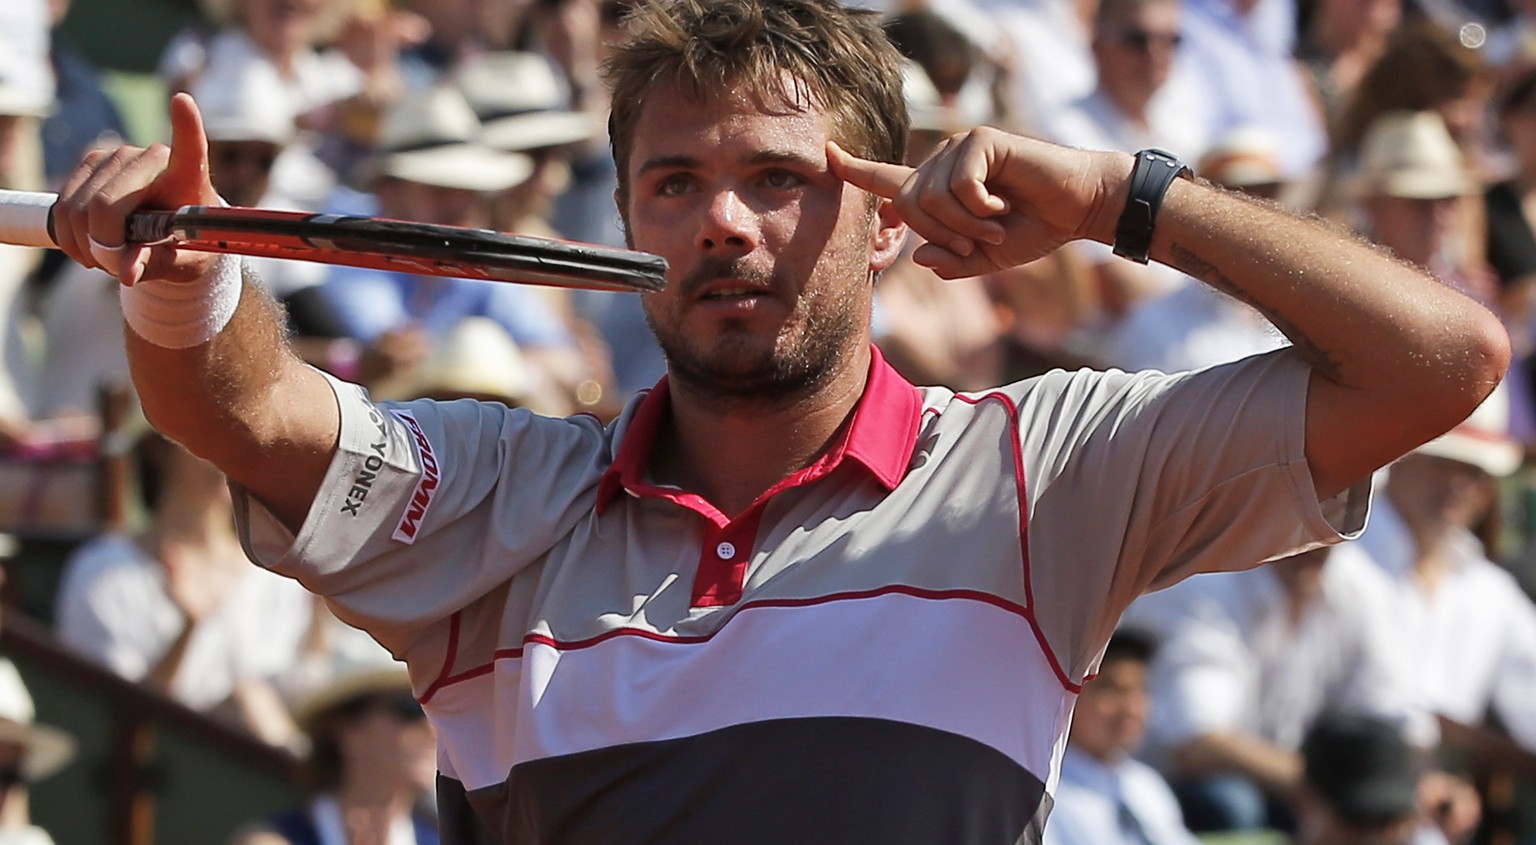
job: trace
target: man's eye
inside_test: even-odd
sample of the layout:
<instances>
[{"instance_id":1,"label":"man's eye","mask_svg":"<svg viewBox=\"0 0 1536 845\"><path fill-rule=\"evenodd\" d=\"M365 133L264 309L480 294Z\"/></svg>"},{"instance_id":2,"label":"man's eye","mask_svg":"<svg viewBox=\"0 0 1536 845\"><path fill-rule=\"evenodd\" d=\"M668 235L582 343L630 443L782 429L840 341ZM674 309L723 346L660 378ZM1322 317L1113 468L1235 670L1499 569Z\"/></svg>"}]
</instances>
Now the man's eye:
<instances>
[{"instance_id":1,"label":"man's eye","mask_svg":"<svg viewBox=\"0 0 1536 845\"><path fill-rule=\"evenodd\" d=\"M688 190L692 183L688 177L680 174L667 177L658 182L656 189L656 193L661 196L676 196L684 193Z\"/></svg>"},{"instance_id":2,"label":"man's eye","mask_svg":"<svg viewBox=\"0 0 1536 845\"><path fill-rule=\"evenodd\" d=\"M773 170L764 174L763 183L769 187L777 189L783 189L795 187L803 183L799 175L787 170Z\"/></svg>"}]
</instances>

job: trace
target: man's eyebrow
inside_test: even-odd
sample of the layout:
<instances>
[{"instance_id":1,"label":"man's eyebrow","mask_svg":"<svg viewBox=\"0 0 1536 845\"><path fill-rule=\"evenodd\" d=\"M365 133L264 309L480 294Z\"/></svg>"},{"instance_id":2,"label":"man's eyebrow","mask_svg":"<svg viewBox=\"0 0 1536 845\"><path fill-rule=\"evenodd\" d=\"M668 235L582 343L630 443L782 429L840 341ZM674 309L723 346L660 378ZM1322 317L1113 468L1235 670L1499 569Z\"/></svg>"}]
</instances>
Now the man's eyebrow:
<instances>
[{"instance_id":1,"label":"man's eyebrow","mask_svg":"<svg viewBox=\"0 0 1536 845\"><path fill-rule=\"evenodd\" d=\"M747 163L756 165L775 163L793 164L811 168L826 168L825 156L812 156L800 151L790 150L769 150L758 151L747 158ZM656 156L641 163L637 169L637 176L656 170L693 169L701 166L700 160L693 156L685 155Z\"/></svg>"},{"instance_id":2,"label":"man's eyebrow","mask_svg":"<svg viewBox=\"0 0 1536 845\"><path fill-rule=\"evenodd\" d=\"M827 164L825 154L818 156L812 156L800 151L792 150L764 150L752 155L748 160L751 164L778 163L795 164L812 168L825 168Z\"/></svg>"},{"instance_id":3,"label":"man's eyebrow","mask_svg":"<svg viewBox=\"0 0 1536 845\"><path fill-rule=\"evenodd\" d=\"M637 170L637 175L642 175L648 172L661 169L690 169L699 166L699 160L695 157L684 155L675 155L671 156L660 156L649 159L640 164Z\"/></svg>"}]
</instances>

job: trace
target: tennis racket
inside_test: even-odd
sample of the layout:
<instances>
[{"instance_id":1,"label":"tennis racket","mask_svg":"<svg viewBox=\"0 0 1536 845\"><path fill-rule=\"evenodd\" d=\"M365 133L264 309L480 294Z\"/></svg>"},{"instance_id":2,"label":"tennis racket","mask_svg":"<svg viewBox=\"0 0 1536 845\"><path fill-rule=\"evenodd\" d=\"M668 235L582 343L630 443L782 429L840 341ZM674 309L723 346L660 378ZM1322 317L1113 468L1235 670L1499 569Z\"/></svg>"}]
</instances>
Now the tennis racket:
<instances>
[{"instance_id":1,"label":"tennis racket","mask_svg":"<svg viewBox=\"0 0 1536 845\"><path fill-rule=\"evenodd\" d=\"M170 242L178 249L281 258L429 275L574 288L619 291L657 291L665 285L666 260L648 253L539 237L508 235L491 231L367 217L235 207L187 206L171 211L138 211L129 216L125 241L144 243ZM0 190L0 243L54 248L51 213L57 194Z\"/></svg>"}]
</instances>

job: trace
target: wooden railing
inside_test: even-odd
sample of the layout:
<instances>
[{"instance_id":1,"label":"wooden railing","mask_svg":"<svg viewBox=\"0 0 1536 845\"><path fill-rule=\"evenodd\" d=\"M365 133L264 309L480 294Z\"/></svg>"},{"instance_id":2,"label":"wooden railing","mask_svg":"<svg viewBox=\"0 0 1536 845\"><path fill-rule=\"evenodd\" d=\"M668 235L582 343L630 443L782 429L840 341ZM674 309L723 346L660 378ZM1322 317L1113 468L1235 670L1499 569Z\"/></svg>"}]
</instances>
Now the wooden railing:
<instances>
[{"instance_id":1,"label":"wooden railing","mask_svg":"<svg viewBox=\"0 0 1536 845\"><path fill-rule=\"evenodd\" d=\"M80 756L87 765L104 756L102 770L85 779L106 794L70 796L70 801L105 802L105 828L87 841L126 845L153 845L157 840L157 802L167 790L168 774L158 759L162 734L174 733L180 742L193 744L227 764L278 786L263 801L252 798L247 821L271 810L272 794L281 795L285 785L297 798L300 764L292 754L259 741L252 736L125 679L60 644L42 624L11 612L0 626L0 652L14 659L33 680L40 675L76 694L102 702L111 714L107 726L109 739L105 748L84 748ZM180 784L195 784L200 774L184 763L178 775ZM209 818L209 829L230 828L235 820ZM49 713L40 706L39 721L50 722ZM54 833L61 845L67 837ZM37 819L48 828L46 818Z\"/></svg>"}]
</instances>

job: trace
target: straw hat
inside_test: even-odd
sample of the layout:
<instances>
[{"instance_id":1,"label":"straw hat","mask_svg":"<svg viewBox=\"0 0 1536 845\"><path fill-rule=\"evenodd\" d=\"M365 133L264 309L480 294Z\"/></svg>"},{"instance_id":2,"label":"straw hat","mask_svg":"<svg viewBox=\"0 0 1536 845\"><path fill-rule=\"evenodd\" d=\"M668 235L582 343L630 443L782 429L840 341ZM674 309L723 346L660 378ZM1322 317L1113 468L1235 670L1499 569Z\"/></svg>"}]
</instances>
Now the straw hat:
<instances>
[{"instance_id":1,"label":"straw hat","mask_svg":"<svg viewBox=\"0 0 1536 845\"><path fill-rule=\"evenodd\" d=\"M441 340L423 365L417 391L426 396L464 396L493 399L512 405L526 405L532 386L532 373L519 347L505 329L488 317L471 317L459 321L447 336Z\"/></svg>"},{"instance_id":2,"label":"straw hat","mask_svg":"<svg viewBox=\"0 0 1536 845\"><path fill-rule=\"evenodd\" d=\"M210 73L200 78L190 91L200 110L208 139L212 141L261 141L280 146L286 146L295 135L296 123L290 108L291 101L274 65L251 54L241 61L215 63Z\"/></svg>"},{"instance_id":3,"label":"straw hat","mask_svg":"<svg viewBox=\"0 0 1536 845\"><path fill-rule=\"evenodd\" d=\"M312 734L325 716L336 708L363 697L378 695L400 694L411 695L412 691L409 674L404 664L393 660L374 660L340 661L331 680L302 697L293 705L294 722L307 733Z\"/></svg>"},{"instance_id":4,"label":"straw hat","mask_svg":"<svg viewBox=\"0 0 1536 845\"><path fill-rule=\"evenodd\" d=\"M1247 188L1264 185L1277 185L1285 181L1279 158L1279 147L1272 133L1259 126L1243 126L1235 129L1220 138L1202 158L1197 169L1200 176L1214 183L1233 188Z\"/></svg>"},{"instance_id":5,"label":"straw hat","mask_svg":"<svg viewBox=\"0 0 1536 845\"><path fill-rule=\"evenodd\" d=\"M594 116L569 110L563 91L550 65L541 55L525 52L510 51L487 54L469 61L457 72L456 81L475 113L484 125L483 143L499 150L520 151L576 143L590 139L599 132Z\"/></svg>"},{"instance_id":6,"label":"straw hat","mask_svg":"<svg viewBox=\"0 0 1536 845\"><path fill-rule=\"evenodd\" d=\"M386 114L381 128L377 169L379 174L418 183L442 187L491 192L506 190L525 181L532 173L534 163L525 155L491 149L480 142L481 124L462 95L455 87L440 85L424 91L409 94Z\"/></svg>"},{"instance_id":7,"label":"straw hat","mask_svg":"<svg viewBox=\"0 0 1536 845\"><path fill-rule=\"evenodd\" d=\"M1508 476L1521 466L1523 459L1523 448L1509 434L1509 396L1507 388L1501 383L1467 419L1448 432L1418 448L1415 452L1457 461L1477 467L1495 477Z\"/></svg>"},{"instance_id":8,"label":"straw hat","mask_svg":"<svg viewBox=\"0 0 1536 845\"><path fill-rule=\"evenodd\" d=\"M1371 125L1362 142L1360 164L1359 185L1362 196L1387 196L1416 199L1443 199L1471 194L1478 190L1476 183L1467 173L1461 153L1439 115L1430 111L1411 112L1398 111L1384 114Z\"/></svg>"},{"instance_id":9,"label":"straw hat","mask_svg":"<svg viewBox=\"0 0 1536 845\"><path fill-rule=\"evenodd\" d=\"M65 766L74 756L76 744L72 736L60 729L36 723L33 701L13 663L0 657L0 742L18 744L26 749L20 773L27 782L43 780Z\"/></svg>"}]
</instances>

